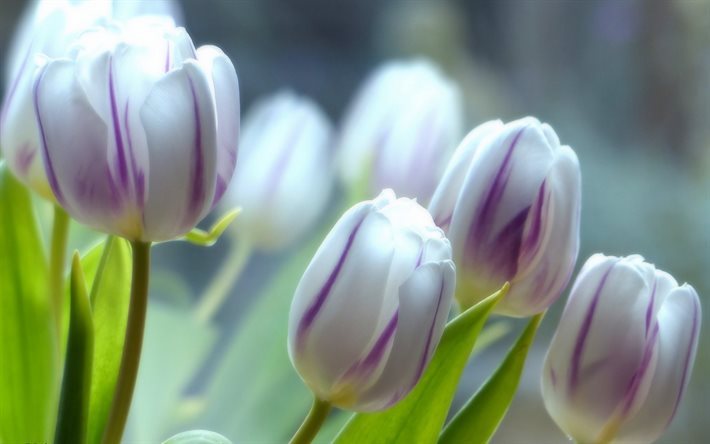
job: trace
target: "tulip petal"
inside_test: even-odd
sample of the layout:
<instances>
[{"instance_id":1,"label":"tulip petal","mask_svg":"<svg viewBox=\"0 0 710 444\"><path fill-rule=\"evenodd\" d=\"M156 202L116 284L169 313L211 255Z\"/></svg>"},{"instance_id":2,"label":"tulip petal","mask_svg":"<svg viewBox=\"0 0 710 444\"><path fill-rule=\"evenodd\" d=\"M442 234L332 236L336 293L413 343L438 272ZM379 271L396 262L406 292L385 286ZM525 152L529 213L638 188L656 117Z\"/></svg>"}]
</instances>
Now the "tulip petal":
<instances>
[{"instance_id":1,"label":"tulip petal","mask_svg":"<svg viewBox=\"0 0 710 444\"><path fill-rule=\"evenodd\" d=\"M511 288L508 294L496 308L496 312L513 316L530 316L543 310L549 306L558 298L570 279L579 249L579 234L581 191L581 179L578 161L575 153L567 146L560 148L550 173L540 189L540 193L528 215L523 232L518 261L518 272L511 284Z\"/></svg>"},{"instance_id":2,"label":"tulip petal","mask_svg":"<svg viewBox=\"0 0 710 444\"><path fill-rule=\"evenodd\" d=\"M136 234L136 221L124 218L125 202L121 200L117 182L111 173L106 145L108 128L89 102L85 92L76 79L73 63L60 60L49 63L40 74L35 87L34 99L48 179L59 202L79 221L93 227L122 235L130 238Z\"/></svg>"},{"instance_id":3,"label":"tulip petal","mask_svg":"<svg viewBox=\"0 0 710 444\"><path fill-rule=\"evenodd\" d=\"M219 48L212 46L202 46L197 51L197 60L211 79L213 87L217 113L217 141L218 145L217 160L217 181L213 204L217 203L226 189L230 181L236 165L240 125L239 88L237 75L235 69L230 60Z\"/></svg>"},{"instance_id":4,"label":"tulip petal","mask_svg":"<svg viewBox=\"0 0 710 444\"><path fill-rule=\"evenodd\" d=\"M673 419L688 383L696 353L701 323L701 311L698 295L692 287L685 285L673 290L666 296L657 314L659 342L657 361L655 371L650 375L649 390L640 409L636 413L620 430L617 439L623 442L651 442L657 439Z\"/></svg>"},{"instance_id":5,"label":"tulip petal","mask_svg":"<svg viewBox=\"0 0 710 444\"><path fill-rule=\"evenodd\" d=\"M140 117L145 131L148 147L150 168L147 200L144 211L145 239L158 240L167 240L183 234L194 226L210 210L214 193L217 149L216 144L216 118L208 80L198 65L188 61L179 69L172 71L156 83L140 110Z\"/></svg>"},{"instance_id":6,"label":"tulip petal","mask_svg":"<svg viewBox=\"0 0 710 444\"><path fill-rule=\"evenodd\" d=\"M552 165L554 154L537 120L528 118L505 125L509 129L487 140L476 153L466 177L464 187L459 195L449 232L449 238L464 240L455 244L454 257L459 258L461 267L473 270L480 270L481 274L491 282L490 293L497 289L501 282L511 279L517 271L517 263L524 225L528 213L541 185Z\"/></svg>"},{"instance_id":7,"label":"tulip petal","mask_svg":"<svg viewBox=\"0 0 710 444\"><path fill-rule=\"evenodd\" d=\"M579 440L593 442L624 400L627 389L643 360L647 342L645 323L645 313L651 298L651 292L644 269L652 270L651 266L642 267L627 260L594 256L582 269L573 289L546 358L543 380L543 390L546 406L551 415L565 432ZM597 325L594 320L603 320L604 326ZM611 350L608 344L615 344ZM574 409L569 408L570 403L574 405Z\"/></svg>"},{"instance_id":8,"label":"tulip petal","mask_svg":"<svg viewBox=\"0 0 710 444\"><path fill-rule=\"evenodd\" d=\"M355 409L359 411L379 410L395 403L405 396L415 386L433 355L434 350L440 339L449 311L455 285L455 270L451 260L437 263L428 263L420 266L400 288L399 295L400 300L397 328L387 362L377 382L362 394Z\"/></svg>"},{"instance_id":9,"label":"tulip petal","mask_svg":"<svg viewBox=\"0 0 710 444\"><path fill-rule=\"evenodd\" d=\"M503 122L499 120L493 120L482 124L473 129L464 139L455 151L439 184L432 198L429 210L438 226L447 232L450 225L455 205L457 201L473 157L483 139L503 127Z\"/></svg>"}]
</instances>

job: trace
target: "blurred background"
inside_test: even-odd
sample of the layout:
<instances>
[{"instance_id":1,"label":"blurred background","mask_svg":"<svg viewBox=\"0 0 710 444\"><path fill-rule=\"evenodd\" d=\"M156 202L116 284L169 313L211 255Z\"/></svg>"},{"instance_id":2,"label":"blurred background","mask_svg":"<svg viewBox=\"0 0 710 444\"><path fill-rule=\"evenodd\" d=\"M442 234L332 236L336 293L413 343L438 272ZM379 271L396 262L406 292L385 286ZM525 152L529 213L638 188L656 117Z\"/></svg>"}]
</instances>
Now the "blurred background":
<instances>
[{"instance_id":1,"label":"blurred background","mask_svg":"<svg viewBox=\"0 0 710 444\"><path fill-rule=\"evenodd\" d=\"M531 114L553 125L563 143L571 145L579 156L583 177L582 244L579 265L594 252L618 255L639 253L658 267L695 286L705 305L704 325L692 380L674 423L661 440L666 443L703 443L710 434L706 408L710 393L710 117L710 2L698 0L499 1L495 2L362 0L347 2L290 0L232 1L183 0L184 22L196 45L216 43L232 58L239 75L243 113L259 97L286 86L319 102L337 127L357 87L376 66L390 59L424 56L436 62L459 86L465 97L465 130L495 117L506 121ZM275 342L285 331L288 303L304 263L292 259L318 244L339 207L337 193L319 231L283 253L254 253L228 300L209 325L198 324L186 313L209 283L232 247L228 238L208 250L177 242L155 248L155 268L144 359L129 432L128 442L151 442L192 426L212 429L240 442L273 442L297 426L310 401L285 357L285 342ZM494 441L500 443L542 443L567 442L545 412L539 392L539 375L543 356L565 302L561 300L550 309L531 353L518 394ZM462 383L456 405L463 403L499 362L522 324L511 322L509 334L474 358ZM25 1L3 0L0 16L0 64Z\"/></svg>"}]
</instances>

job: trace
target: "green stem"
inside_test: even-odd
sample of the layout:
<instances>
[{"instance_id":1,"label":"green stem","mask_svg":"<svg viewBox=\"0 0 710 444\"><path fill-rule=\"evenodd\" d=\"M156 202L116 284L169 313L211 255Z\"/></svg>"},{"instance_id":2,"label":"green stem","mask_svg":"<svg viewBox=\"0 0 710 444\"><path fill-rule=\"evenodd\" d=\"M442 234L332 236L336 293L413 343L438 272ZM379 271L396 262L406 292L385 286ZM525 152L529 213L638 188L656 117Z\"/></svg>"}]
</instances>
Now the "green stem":
<instances>
[{"instance_id":1,"label":"green stem","mask_svg":"<svg viewBox=\"0 0 710 444\"><path fill-rule=\"evenodd\" d=\"M150 263L150 243L136 241L132 243L132 256L133 264L130 303L122 358L112 406L102 441L105 444L119 444L124 430L130 407L138 371L145 324L147 306Z\"/></svg>"},{"instance_id":2,"label":"green stem","mask_svg":"<svg viewBox=\"0 0 710 444\"><path fill-rule=\"evenodd\" d=\"M60 338L62 330L62 320L64 308L64 274L66 262L66 253L70 220L66 212L60 206L54 205L54 217L51 238L49 262L49 291L51 300L51 304L55 319L56 329Z\"/></svg>"},{"instance_id":3,"label":"green stem","mask_svg":"<svg viewBox=\"0 0 710 444\"><path fill-rule=\"evenodd\" d=\"M318 433L326 419L332 407L330 403L327 402L314 397L314 401L310 411L300 427L289 443L292 444L310 444Z\"/></svg>"},{"instance_id":4,"label":"green stem","mask_svg":"<svg viewBox=\"0 0 710 444\"><path fill-rule=\"evenodd\" d=\"M231 250L228 256L222 263L221 267L207 289L195 310L195 316L200 322L205 323L210 320L222 305L230 293L230 291L239 278L247 263L252 251L250 244L241 238Z\"/></svg>"}]
</instances>

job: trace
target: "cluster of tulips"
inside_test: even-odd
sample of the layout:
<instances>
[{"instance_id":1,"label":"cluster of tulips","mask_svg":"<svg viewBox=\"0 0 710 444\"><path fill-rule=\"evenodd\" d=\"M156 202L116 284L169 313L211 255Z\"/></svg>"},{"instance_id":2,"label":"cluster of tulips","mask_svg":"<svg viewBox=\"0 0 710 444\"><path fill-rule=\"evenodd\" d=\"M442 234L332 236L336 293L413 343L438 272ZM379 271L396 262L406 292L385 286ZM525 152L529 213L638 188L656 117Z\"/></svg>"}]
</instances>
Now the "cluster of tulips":
<instances>
[{"instance_id":1,"label":"cluster of tulips","mask_svg":"<svg viewBox=\"0 0 710 444\"><path fill-rule=\"evenodd\" d=\"M185 28L175 26L176 5L159 2L81 2L77 4L39 1L23 23L8 61L8 80L0 118L0 140L5 164L22 183L56 205L55 225L68 215L80 224L130 241L134 263L129 320L117 390L103 437L109 444L121 440L137 373L148 292L148 268L151 244L186 237L213 208L241 206L234 233L247 248L268 251L291 246L321 221L339 179L355 204L336 221L296 286L289 317L288 350L293 365L315 397L314 408L292 441L312 441L331 406L360 413L388 410L407 397L425 375L450 318L474 307L509 283L492 312L514 318L540 316L562 295L571 279L579 251L581 176L576 152L561 143L552 126L529 117L506 123L496 119L473 128L461 141L462 105L458 88L427 60L389 62L366 81L337 131L315 102L286 90L256 102L240 130L239 80L231 60L216 46L195 47ZM583 265L571 289L559 326L547 352L541 376L543 400L551 417L567 435L582 443L651 442L658 438L672 420L690 378L700 331L701 307L696 291L635 255L617 258L596 253ZM63 307L62 264L49 296Z\"/></svg>"}]
</instances>

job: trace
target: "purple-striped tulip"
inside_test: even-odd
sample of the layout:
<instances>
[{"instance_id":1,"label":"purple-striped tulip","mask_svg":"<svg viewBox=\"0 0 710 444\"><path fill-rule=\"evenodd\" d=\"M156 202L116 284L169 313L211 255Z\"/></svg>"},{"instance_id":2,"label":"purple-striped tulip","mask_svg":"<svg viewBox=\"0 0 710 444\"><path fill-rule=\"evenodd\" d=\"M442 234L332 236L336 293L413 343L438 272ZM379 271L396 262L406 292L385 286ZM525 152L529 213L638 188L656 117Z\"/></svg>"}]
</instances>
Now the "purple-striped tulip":
<instances>
[{"instance_id":1,"label":"purple-striped tulip","mask_svg":"<svg viewBox=\"0 0 710 444\"><path fill-rule=\"evenodd\" d=\"M230 60L216 47L204 46L196 50L186 31L151 19L135 19L115 28L99 28L83 34L74 51L72 59L58 59L46 63L38 74L33 95L44 163L48 179L57 200L75 219L94 228L134 240L153 241L172 239L189 231L219 200L230 180L235 166L239 125L239 97L237 76Z\"/></svg>"},{"instance_id":2,"label":"purple-striped tulip","mask_svg":"<svg viewBox=\"0 0 710 444\"><path fill-rule=\"evenodd\" d=\"M324 240L304 274L296 290L290 313L288 346L292 362L302 378L318 398L342 408L358 411L373 411L385 409L402 399L417 383L438 345L452 301L455 284L455 271L449 243L426 210L410 199L396 198L392 190L385 190L376 199L359 203L345 213Z\"/></svg>"},{"instance_id":3,"label":"purple-striped tulip","mask_svg":"<svg viewBox=\"0 0 710 444\"><path fill-rule=\"evenodd\" d=\"M431 63L425 60L393 61L377 69L368 79L357 95L344 120L338 145L340 173L347 186L359 192L376 193L385 188L390 188L403 197L416 198L425 205L429 200L461 135L462 117L462 102L458 88Z\"/></svg>"},{"instance_id":4,"label":"purple-striped tulip","mask_svg":"<svg viewBox=\"0 0 710 444\"><path fill-rule=\"evenodd\" d=\"M324 210L333 187L331 144L332 127L327 117L313 101L285 90L259 101L245 118L240 143L240 160L237 165L235 175L224 202L242 208L238 223L243 239L255 247L263 249L277 249L289 246L312 228Z\"/></svg>"},{"instance_id":5,"label":"purple-striped tulip","mask_svg":"<svg viewBox=\"0 0 710 444\"><path fill-rule=\"evenodd\" d=\"M641 256L611 257L598 254L591 257L580 271L545 359L542 377L542 393L548 412L562 430L578 442L589 443L625 442L646 443L656 440L668 426L677 410L691 373L700 331L701 311L698 295L692 287L686 284L680 286L670 275L645 262Z\"/></svg>"},{"instance_id":6,"label":"purple-striped tulip","mask_svg":"<svg viewBox=\"0 0 710 444\"><path fill-rule=\"evenodd\" d=\"M180 16L179 7L174 1L129 2L125 1L93 0L72 1L64 0L39 0L31 3L22 18L16 31L6 59L5 86L6 93L0 113L0 144L9 167L20 180L45 198L52 199L52 192L48 183L39 149L39 137L33 106L32 91L38 55L55 58L68 57L72 46L80 34L90 28L114 19L126 19L150 13L164 15L164 20L171 20L171 16Z\"/></svg>"},{"instance_id":7,"label":"purple-striped tulip","mask_svg":"<svg viewBox=\"0 0 710 444\"><path fill-rule=\"evenodd\" d=\"M558 137L550 126L529 117L505 124L500 121L490 121L479 126L468 134L456 151L432 200L430 210L437 224L444 229L453 246L454 257L459 273L458 301L465 307L473 305L498 289L507 281L511 284L510 291L495 309L498 313L516 317L527 316L543 311L558 298L569 280L578 254L581 189L580 171L576 154L567 146L561 146Z\"/></svg>"}]
</instances>

